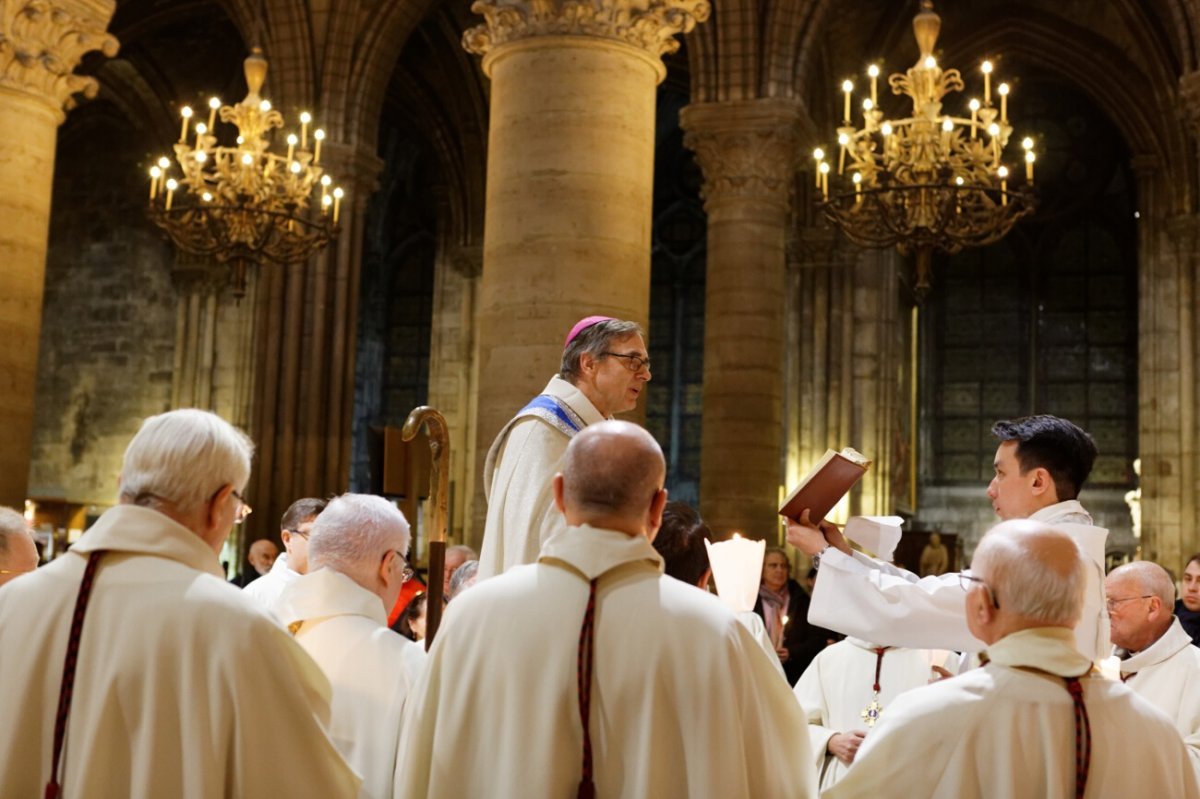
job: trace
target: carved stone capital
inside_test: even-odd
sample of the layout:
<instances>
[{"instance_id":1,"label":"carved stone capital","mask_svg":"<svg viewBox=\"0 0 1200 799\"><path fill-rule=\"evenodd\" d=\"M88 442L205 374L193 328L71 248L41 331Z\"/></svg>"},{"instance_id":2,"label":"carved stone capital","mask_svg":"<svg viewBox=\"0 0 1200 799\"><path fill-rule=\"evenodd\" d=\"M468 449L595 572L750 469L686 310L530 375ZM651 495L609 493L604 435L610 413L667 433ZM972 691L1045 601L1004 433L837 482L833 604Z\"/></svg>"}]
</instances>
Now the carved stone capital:
<instances>
[{"instance_id":1,"label":"carved stone capital","mask_svg":"<svg viewBox=\"0 0 1200 799\"><path fill-rule=\"evenodd\" d=\"M690 32L697 24L707 20L711 12L710 0L476 0L471 7L473 12L484 17L485 23L469 29L463 35L462 43L467 52L485 56L502 44L540 36L569 36L574 35L616 40L644 50L655 58L675 52L680 48L675 35Z\"/></svg>"},{"instance_id":2,"label":"carved stone capital","mask_svg":"<svg viewBox=\"0 0 1200 799\"><path fill-rule=\"evenodd\" d=\"M707 209L724 200L738 198L754 198L787 205L794 182L801 117L801 108L791 101L772 99L688 105L682 110L680 121L685 132L684 144L695 153L705 178L702 194Z\"/></svg>"},{"instance_id":3,"label":"carved stone capital","mask_svg":"<svg viewBox=\"0 0 1200 799\"><path fill-rule=\"evenodd\" d=\"M98 82L93 78L72 74L85 52L99 50L109 57L116 55L119 46L116 38L104 32L115 10L115 0L0 0L0 85L45 99L57 109L69 110L76 104L73 95L81 92L90 99L98 92Z\"/></svg>"}]
</instances>

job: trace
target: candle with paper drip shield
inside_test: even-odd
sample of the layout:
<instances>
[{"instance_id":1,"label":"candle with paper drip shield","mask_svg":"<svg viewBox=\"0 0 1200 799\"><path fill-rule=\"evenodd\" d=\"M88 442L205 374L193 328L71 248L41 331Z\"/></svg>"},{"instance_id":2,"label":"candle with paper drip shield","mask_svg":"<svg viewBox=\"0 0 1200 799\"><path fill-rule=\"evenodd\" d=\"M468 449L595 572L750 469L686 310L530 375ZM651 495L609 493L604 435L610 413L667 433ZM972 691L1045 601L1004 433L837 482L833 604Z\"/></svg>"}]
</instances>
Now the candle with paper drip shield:
<instances>
[{"instance_id":1,"label":"candle with paper drip shield","mask_svg":"<svg viewBox=\"0 0 1200 799\"><path fill-rule=\"evenodd\" d=\"M736 613L752 611L757 600L766 545L765 541L746 539L735 533L731 539L714 544L706 539L705 544L718 595L725 604Z\"/></svg>"}]
</instances>

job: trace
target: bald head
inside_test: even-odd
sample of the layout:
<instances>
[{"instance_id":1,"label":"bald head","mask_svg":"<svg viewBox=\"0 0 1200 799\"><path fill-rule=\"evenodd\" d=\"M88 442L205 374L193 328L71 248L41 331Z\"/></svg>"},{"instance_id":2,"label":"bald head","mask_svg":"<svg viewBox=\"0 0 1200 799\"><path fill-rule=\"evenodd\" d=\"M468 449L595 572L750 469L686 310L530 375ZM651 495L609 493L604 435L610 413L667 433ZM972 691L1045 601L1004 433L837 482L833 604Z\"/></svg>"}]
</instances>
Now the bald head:
<instances>
[{"instance_id":1,"label":"bald head","mask_svg":"<svg viewBox=\"0 0 1200 799\"><path fill-rule=\"evenodd\" d=\"M1159 639L1170 627L1174 620L1175 586L1168 572L1157 564L1147 561L1136 561L1119 567L1110 572L1105 581L1105 592L1110 610L1111 640L1119 647L1134 652L1143 650Z\"/></svg>"},{"instance_id":2,"label":"bald head","mask_svg":"<svg viewBox=\"0 0 1200 799\"><path fill-rule=\"evenodd\" d=\"M260 539L251 544L248 553L247 559L260 575L266 574L272 567L279 553L278 547L269 539Z\"/></svg>"},{"instance_id":3,"label":"bald head","mask_svg":"<svg viewBox=\"0 0 1200 799\"><path fill-rule=\"evenodd\" d=\"M660 523L665 494L662 488L665 472L665 464L660 447L650 434L638 425L622 421L605 421L588 427L573 438L564 456L562 473L556 480L556 497L561 495L560 506L571 525L588 524L631 532L626 526L615 524L621 519L641 525L656 504L651 527L644 532L652 538Z\"/></svg>"},{"instance_id":4,"label":"bald head","mask_svg":"<svg viewBox=\"0 0 1200 799\"><path fill-rule=\"evenodd\" d=\"M1044 524L1026 519L1005 521L990 530L982 539L974 554L971 573L981 579L994 594L992 619L976 619L976 623L987 622L992 625L990 640L972 627L972 632L989 643L1017 630L1042 626L1074 627L1081 616L1087 565L1077 546L1069 536ZM972 606L969 602L967 619L971 621Z\"/></svg>"}]
</instances>

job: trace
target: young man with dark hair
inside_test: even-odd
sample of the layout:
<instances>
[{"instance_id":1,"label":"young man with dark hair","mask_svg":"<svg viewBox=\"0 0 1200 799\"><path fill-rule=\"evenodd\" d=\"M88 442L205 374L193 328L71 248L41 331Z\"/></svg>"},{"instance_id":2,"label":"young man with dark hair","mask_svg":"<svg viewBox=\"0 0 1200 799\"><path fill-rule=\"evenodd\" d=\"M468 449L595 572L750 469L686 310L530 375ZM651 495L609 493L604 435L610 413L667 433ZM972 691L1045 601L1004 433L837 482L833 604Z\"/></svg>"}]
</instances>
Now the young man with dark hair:
<instances>
[{"instance_id":1,"label":"young man with dark hair","mask_svg":"<svg viewBox=\"0 0 1200 799\"><path fill-rule=\"evenodd\" d=\"M880 645L978 652L985 647L966 626L963 615L964 596L957 572L923 578L852 551L841 532L831 524L810 525L806 516L788 523L788 543L821 560L821 576L816 585L809 615L809 621ZM1030 518L1070 535L1090 562L1082 617L1075 631L1080 654L1097 661L1110 654L1107 614L1104 607L1103 572L1106 530L1098 527L1076 498L1094 463L1097 449L1088 434L1065 419L1043 415L998 422L991 428L1000 441L994 460L995 474L986 492L1000 520Z\"/></svg>"},{"instance_id":2,"label":"young man with dark hair","mask_svg":"<svg viewBox=\"0 0 1200 799\"><path fill-rule=\"evenodd\" d=\"M269 572L246 587L244 593L252 598L267 610L271 610L286 586L308 572L308 538L313 524L327 505L326 500L312 497L297 500L290 505L281 518L280 527L280 536L286 551L277 557Z\"/></svg>"}]
</instances>

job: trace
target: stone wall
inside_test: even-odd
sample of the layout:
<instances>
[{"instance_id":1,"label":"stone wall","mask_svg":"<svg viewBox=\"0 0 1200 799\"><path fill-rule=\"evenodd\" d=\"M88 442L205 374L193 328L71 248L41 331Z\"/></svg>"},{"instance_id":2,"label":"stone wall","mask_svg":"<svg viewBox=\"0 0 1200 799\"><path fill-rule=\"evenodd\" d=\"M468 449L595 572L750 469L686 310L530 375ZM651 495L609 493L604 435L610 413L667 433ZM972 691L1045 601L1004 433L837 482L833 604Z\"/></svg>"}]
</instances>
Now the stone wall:
<instances>
[{"instance_id":1,"label":"stone wall","mask_svg":"<svg viewBox=\"0 0 1200 799\"><path fill-rule=\"evenodd\" d=\"M171 396L177 298L170 281L168 246L144 215L142 154L100 102L80 108L60 131L40 345L34 439L29 496L92 504L110 504L114 499L123 451L144 417L167 409Z\"/></svg>"}]
</instances>

